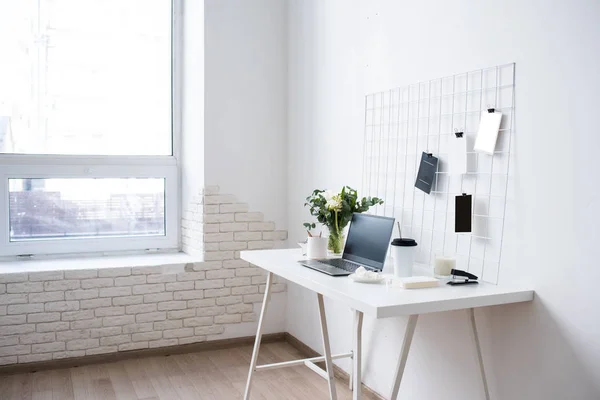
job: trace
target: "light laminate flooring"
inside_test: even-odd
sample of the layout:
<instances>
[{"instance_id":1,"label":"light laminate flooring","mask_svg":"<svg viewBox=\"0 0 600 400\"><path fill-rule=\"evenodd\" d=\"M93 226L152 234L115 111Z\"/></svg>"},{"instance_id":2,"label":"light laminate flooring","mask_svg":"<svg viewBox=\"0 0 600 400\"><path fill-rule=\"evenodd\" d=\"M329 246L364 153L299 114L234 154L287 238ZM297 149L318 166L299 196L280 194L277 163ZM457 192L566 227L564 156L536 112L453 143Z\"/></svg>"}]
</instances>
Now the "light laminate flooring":
<instances>
[{"instance_id":1,"label":"light laminate flooring","mask_svg":"<svg viewBox=\"0 0 600 400\"><path fill-rule=\"evenodd\" d=\"M132 359L108 363L11 375L0 375L0 400L196 400L219 400L242 399L252 352L252 346L242 346L234 348L204 351L193 353ZM251 396L251 400L265 400L328 399L328 388L325 380L304 366L261 371L256 373ZM305 357L299 351L286 342L262 344L258 364L286 361ZM352 399L352 393L344 383L337 381L337 391L339 400Z\"/></svg>"}]
</instances>

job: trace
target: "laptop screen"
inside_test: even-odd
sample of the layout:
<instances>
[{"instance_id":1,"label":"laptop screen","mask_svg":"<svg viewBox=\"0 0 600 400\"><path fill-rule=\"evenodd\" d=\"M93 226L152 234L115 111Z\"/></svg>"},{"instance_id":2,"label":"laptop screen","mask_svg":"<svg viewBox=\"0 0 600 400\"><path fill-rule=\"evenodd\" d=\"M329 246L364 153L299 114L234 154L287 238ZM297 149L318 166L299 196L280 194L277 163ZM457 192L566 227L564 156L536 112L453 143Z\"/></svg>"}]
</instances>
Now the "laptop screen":
<instances>
[{"instance_id":1,"label":"laptop screen","mask_svg":"<svg viewBox=\"0 0 600 400\"><path fill-rule=\"evenodd\" d=\"M394 218L355 213L353 215L346 242L343 255L344 259L382 270L385 260L393 228Z\"/></svg>"}]
</instances>

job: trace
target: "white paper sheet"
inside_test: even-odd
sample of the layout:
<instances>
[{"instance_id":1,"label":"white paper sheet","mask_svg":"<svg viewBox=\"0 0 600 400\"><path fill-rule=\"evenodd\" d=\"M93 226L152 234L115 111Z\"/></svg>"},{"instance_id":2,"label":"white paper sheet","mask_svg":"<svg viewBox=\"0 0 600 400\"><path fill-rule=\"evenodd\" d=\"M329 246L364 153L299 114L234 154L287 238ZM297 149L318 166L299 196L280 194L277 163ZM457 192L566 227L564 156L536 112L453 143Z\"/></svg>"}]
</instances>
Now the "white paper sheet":
<instances>
[{"instance_id":1,"label":"white paper sheet","mask_svg":"<svg viewBox=\"0 0 600 400\"><path fill-rule=\"evenodd\" d=\"M487 112L484 112L481 117L478 133L474 145L474 151L492 155L495 150L497 138L502 116L502 113L496 112L491 113Z\"/></svg>"},{"instance_id":2,"label":"white paper sheet","mask_svg":"<svg viewBox=\"0 0 600 400\"><path fill-rule=\"evenodd\" d=\"M454 175L463 174L467 173L467 147L466 138L464 135L461 137L456 137L453 133L449 139L448 148L448 167L449 173Z\"/></svg>"}]
</instances>

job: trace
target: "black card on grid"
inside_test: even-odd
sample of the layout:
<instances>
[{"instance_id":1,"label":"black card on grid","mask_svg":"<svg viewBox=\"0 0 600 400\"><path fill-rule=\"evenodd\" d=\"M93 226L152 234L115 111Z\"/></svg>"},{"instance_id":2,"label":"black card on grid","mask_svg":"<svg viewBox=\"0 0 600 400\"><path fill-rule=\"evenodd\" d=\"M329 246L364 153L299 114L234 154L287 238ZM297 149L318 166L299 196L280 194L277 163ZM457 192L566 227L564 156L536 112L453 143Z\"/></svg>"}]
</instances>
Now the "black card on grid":
<instances>
[{"instance_id":1,"label":"black card on grid","mask_svg":"<svg viewBox=\"0 0 600 400\"><path fill-rule=\"evenodd\" d=\"M428 194L431 192L433 185L438 165L438 158L434 156L430 153L423 152L416 181L414 186Z\"/></svg>"},{"instance_id":2,"label":"black card on grid","mask_svg":"<svg viewBox=\"0 0 600 400\"><path fill-rule=\"evenodd\" d=\"M472 195L463 194L455 197L455 233L468 233L472 232Z\"/></svg>"}]
</instances>

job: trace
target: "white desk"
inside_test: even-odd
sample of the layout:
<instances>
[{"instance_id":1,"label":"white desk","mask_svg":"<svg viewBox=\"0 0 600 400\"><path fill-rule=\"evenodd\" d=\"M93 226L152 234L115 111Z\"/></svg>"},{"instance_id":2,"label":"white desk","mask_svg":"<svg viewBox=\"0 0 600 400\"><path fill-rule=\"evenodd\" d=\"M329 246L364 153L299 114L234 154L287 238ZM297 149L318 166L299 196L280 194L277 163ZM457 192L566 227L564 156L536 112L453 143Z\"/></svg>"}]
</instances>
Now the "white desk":
<instances>
[{"instance_id":1,"label":"white desk","mask_svg":"<svg viewBox=\"0 0 600 400\"><path fill-rule=\"evenodd\" d=\"M354 400L361 399L361 348L362 320L365 313L380 318L410 316L407 326L390 398L396 400L409 351L418 319L418 315L428 313L464 309L468 310L472 327L472 336L478 357L481 376L486 399L490 399L488 391L474 313L474 308L496 305L532 301L534 294L533 290L525 288L500 286L483 283L476 285L455 286L443 285L436 288L408 290L383 284L379 285L356 283L345 277L333 277L302 266L298 262L302 257L300 249L291 250L272 250L242 251L241 258L269 272L268 276L248 378L244 399L249 400L253 374L261 369L278 368L304 364L316 372L328 381L331 400L337 399L333 377L333 359L349 357L353 359L353 369L350 382ZM257 359L261 340L263 323L268 304L273 275L278 275L290 281L317 293L323 338L324 356L309 359L257 366ZM353 352L331 355L323 300L323 296L345 303L354 311ZM325 360L326 370L323 370L313 363Z\"/></svg>"}]
</instances>

